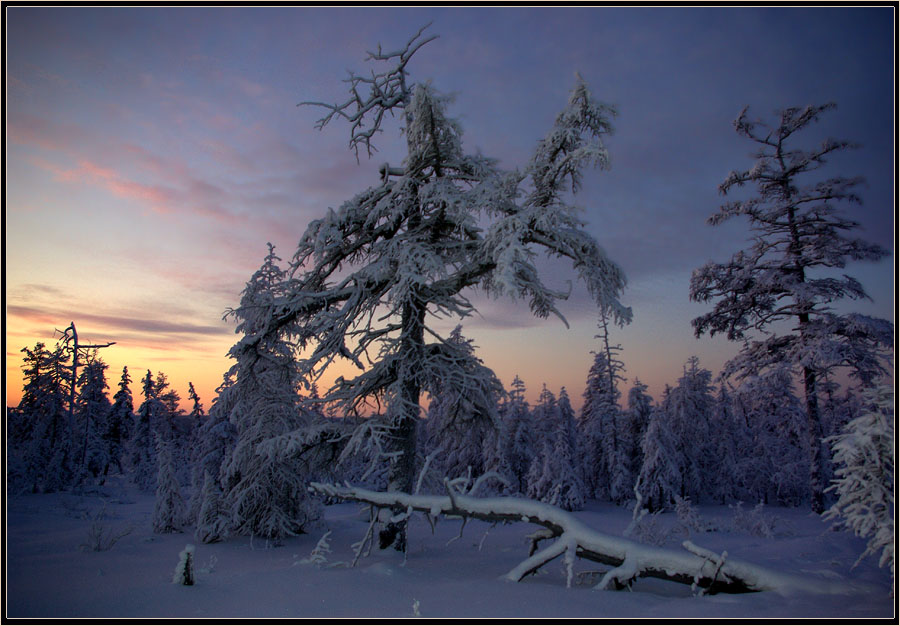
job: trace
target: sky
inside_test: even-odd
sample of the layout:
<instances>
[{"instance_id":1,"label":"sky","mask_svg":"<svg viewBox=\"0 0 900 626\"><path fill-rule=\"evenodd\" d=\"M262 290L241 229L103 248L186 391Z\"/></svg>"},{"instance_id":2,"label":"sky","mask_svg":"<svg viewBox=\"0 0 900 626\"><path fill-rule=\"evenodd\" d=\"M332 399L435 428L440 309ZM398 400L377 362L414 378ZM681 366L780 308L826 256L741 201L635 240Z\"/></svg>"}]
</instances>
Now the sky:
<instances>
[{"instance_id":1,"label":"sky","mask_svg":"<svg viewBox=\"0 0 900 626\"><path fill-rule=\"evenodd\" d=\"M163 371L184 400L191 381L207 407L231 362L225 355L237 339L233 320L223 318L273 243L282 259L289 260L308 222L377 182L381 162L400 163L404 141L396 129L379 136L375 158L357 161L347 146L349 128L338 122L316 130L321 111L298 102L344 100L347 71L368 72L367 50L400 48L425 23L439 38L418 51L408 66L411 78L456 96L449 113L462 121L464 148L498 158L503 168L522 168L564 104L578 71L598 98L616 107L615 134L607 140L612 168L588 173L576 199L588 230L629 278L622 302L634 309L633 323L613 330L629 382L638 377L657 398L666 384L674 384L691 354L715 374L740 347L718 336L695 338L690 321L710 308L687 297L691 271L710 260L725 261L748 242L747 223L705 224L723 201L716 188L731 170L751 167L753 146L736 134L731 123L748 104L753 116L771 120L776 109L835 101L838 106L805 134L810 146L828 135L851 140L861 147L833 156L828 171L866 177L861 204L846 210L860 225L858 235L887 247L892 255L877 263L848 265L873 299L848 304L848 309L894 321L895 220L895 8L789 7L374 8L6 7L5 321L7 406L19 403L23 347L56 342L54 331L75 323L82 341L117 343L102 351L112 389L127 364L136 398L142 373ZM534 319L523 302L478 300L480 316L464 322L464 334L474 339L479 355L507 386L519 374L533 401L544 383L555 393L564 385L577 406L596 348L597 310L578 286L560 308L568 321ZM575 275L561 264L543 265L549 281L563 285Z\"/></svg>"}]
</instances>

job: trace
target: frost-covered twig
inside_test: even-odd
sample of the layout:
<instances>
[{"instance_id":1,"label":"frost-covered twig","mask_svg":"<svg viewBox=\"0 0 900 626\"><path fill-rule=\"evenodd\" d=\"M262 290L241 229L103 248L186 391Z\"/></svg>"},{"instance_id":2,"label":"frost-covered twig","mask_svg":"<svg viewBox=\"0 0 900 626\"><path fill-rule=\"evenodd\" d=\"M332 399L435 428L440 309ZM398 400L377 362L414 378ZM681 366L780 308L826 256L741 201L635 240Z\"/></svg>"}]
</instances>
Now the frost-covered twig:
<instances>
[{"instance_id":1,"label":"frost-covered twig","mask_svg":"<svg viewBox=\"0 0 900 626\"><path fill-rule=\"evenodd\" d=\"M351 567L355 567L363 553L367 544L371 547L374 534L374 527L378 519L374 506L370 506L370 522L363 539L355 543L351 546L355 552ZM366 557L369 553L369 551L365 551Z\"/></svg>"}]
</instances>

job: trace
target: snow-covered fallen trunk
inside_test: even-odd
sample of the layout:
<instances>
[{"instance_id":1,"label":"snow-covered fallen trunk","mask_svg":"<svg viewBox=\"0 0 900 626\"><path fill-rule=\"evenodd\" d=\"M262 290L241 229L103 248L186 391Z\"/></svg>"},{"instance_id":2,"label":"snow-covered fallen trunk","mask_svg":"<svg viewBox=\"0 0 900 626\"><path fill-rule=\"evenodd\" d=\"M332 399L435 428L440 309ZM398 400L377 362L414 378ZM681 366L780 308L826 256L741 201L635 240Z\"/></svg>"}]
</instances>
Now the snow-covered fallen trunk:
<instances>
[{"instance_id":1,"label":"snow-covered fallen trunk","mask_svg":"<svg viewBox=\"0 0 900 626\"><path fill-rule=\"evenodd\" d=\"M448 496L414 495L398 492L378 492L355 487L312 482L309 489L332 497L366 503L378 508L402 509L421 512L430 517L442 515L496 522L525 521L540 525L546 529L533 535L531 555L505 575L507 580L518 581L563 554L571 574L571 564L576 556L612 566L595 587L599 589L628 587L637 577L655 577L703 588L711 592L737 593L763 591L844 594L856 592L853 586L815 578L784 574L709 551L688 542L684 542L685 552L645 545L592 530L566 511L545 503L514 497L477 498L457 493L448 483ZM538 542L553 539L549 546L538 550Z\"/></svg>"}]
</instances>

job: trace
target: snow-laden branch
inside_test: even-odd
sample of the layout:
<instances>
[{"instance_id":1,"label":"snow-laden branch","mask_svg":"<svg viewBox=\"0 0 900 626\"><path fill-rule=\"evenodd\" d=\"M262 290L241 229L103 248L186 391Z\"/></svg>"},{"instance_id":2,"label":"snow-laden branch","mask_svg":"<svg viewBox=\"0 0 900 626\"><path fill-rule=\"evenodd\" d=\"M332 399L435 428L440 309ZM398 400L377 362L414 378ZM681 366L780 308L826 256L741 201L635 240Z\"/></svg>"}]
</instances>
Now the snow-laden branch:
<instances>
[{"instance_id":1,"label":"snow-laden branch","mask_svg":"<svg viewBox=\"0 0 900 626\"><path fill-rule=\"evenodd\" d=\"M402 509L422 512L430 516L442 515L496 522L528 521L546 528L534 537L531 555L505 575L505 579L517 582L559 556L566 554L567 566L570 570L572 555L612 566L595 588L626 588L638 577L655 577L704 588L712 592L740 593L744 592L773 591L784 594L795 592L822 594L850 594L859 591L853 586L810 577L803 577L777 572L749 563L714 553L693 544L686 545L684 552L641 544L593 530L569 513L551 505L533 500L510 497L478 498L458 493L447 483L448 496L414 495L398 492L377 492L355 487L312 482L309 489L331 497L367 503L377 508ZM537 543L550 539L555 540L548 546L538 551Z\"/></svg>"}]
</instances>

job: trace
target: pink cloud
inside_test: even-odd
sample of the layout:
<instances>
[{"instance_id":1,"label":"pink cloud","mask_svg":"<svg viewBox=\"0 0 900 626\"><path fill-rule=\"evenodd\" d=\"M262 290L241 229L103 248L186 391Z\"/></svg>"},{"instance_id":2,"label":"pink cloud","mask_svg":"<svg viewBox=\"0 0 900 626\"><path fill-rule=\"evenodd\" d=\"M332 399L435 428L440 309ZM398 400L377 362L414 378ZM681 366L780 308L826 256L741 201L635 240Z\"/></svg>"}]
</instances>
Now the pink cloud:
<instances>
[{"instance_id":1,"label":"pink cloud","mask_svg":"<svg viewBox=\"0 0 900 626\"><path fill-rule=\"evenodd\" d=\"M7 136L10 141L17 144L37 146L48 150L70 152L73 146L89 144L92 138L80 126L58 122L27 114L10 114L7 126Z\"/></svg>"}]
</instances>

